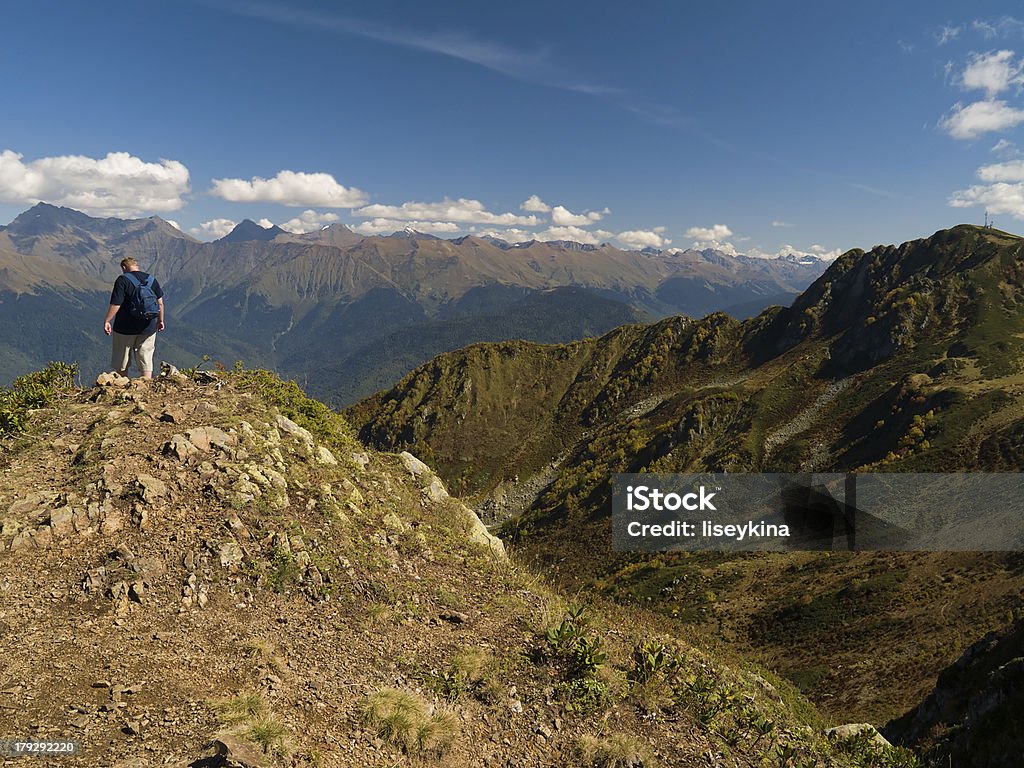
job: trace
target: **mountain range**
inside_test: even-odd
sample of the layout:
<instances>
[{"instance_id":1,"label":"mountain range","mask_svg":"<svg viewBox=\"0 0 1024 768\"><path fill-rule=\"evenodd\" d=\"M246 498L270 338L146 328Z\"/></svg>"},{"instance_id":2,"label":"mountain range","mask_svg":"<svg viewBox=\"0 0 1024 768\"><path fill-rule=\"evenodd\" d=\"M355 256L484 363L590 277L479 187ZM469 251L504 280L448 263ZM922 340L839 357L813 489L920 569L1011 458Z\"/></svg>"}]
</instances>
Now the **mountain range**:
<instances>
[{"instance_id":1,"label":"mountain range","mask_svg":"<svg viewBox=\"0 0 1024 768\"><path fill-rule=\"evenodd\" d=\"M509 244L496 239L470 236L447 240L409 230L386 236L362 237L340 223L303 235L244 221L216 242L201 243L158 217L143 219L93 218L74 210L39 203L0 230L0 321L19 332L0 339L0 377L8 380L51 359L80 360L91 371L105 368L106 348L95 331L121 258L131 256L159 279L166 292L169 332L161 339L160 356L179 366L191 365L206 355L229 366L236 360L280 370L332 403L348 403L390 384L408 370L439 353L475 342L519 338L547 342L564 342L602 333L616 326L680 313L699 316L720 309L746 317L773 303L787 303L823 271L827 263L805 255L763 260L711 251L640 252L568 242Z\"/></svg>"},{"instance_id":2,"label":"mountain range","mask_svg":"<svg viewBox=\"0 0 1024 768\"><path fill-rule=\"evenodd\" d=\"M627 603L638 602L737 650L771 662L834 718L882 724L916 709L942 672L976 639L1020 614L1024 561L1019 553L616 554L610 545L610 488L612 475L627 472L1019 472L1024 467L1024 238L992 229L963 225L897 246L880 246L844 254L790 305L741 321L720 312L701 318L671 317L653 324L621 327L600 338L553 346L514 342L481 344L445 354L408 374L400 383L346 410L362 440L383 450L414 450L456 490L473 498L485 520L504 522L504 533L522 556L571 589L593 590ZM968 745L993 744L989 757L976 753L971 765L1014 765L1014 757L992 743L950 728L940 706L917 710L912 731L894 721L892 733L917 744L926 741L944 759ZM964 728L997 728L983 709ZM990 708L993 717L1013 719L1004 707Z\"/></svg>"}]
</instances>

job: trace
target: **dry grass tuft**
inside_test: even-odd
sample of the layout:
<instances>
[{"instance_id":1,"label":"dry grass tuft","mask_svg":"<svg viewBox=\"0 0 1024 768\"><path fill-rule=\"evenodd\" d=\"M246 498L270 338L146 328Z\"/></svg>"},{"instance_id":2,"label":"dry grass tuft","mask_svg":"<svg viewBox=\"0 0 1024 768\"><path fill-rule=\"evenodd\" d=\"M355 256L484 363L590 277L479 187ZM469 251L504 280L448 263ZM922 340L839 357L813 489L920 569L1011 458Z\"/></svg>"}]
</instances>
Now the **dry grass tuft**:
<instances>
[{"instance_id":1,"label":"dry grass tuft","mask_svg":"<svg viewBox=\"0 0 1024 768\"><path fill-rule=\"evenodd\" d=\"M651 768L656 764L653 753L649 745L636 737L626 734L614 734L606 738L585 736L580 739L579 747L584 766L591 768Z\"/></svg>"},{"instance_id":2,"label":"dry grass tuft","mask_svg":"<svg viewBox=\"0 0 1024 768\"><path fill-rule=\"evenodd\" d=\"M377 733L384 740L408 754L435 754L439 756L448 751L459 732L459 721L451 711L437 708L415 693L391 688L384 688L369 696L363 706L363 718Z\"/></svg>"}]
</instances>

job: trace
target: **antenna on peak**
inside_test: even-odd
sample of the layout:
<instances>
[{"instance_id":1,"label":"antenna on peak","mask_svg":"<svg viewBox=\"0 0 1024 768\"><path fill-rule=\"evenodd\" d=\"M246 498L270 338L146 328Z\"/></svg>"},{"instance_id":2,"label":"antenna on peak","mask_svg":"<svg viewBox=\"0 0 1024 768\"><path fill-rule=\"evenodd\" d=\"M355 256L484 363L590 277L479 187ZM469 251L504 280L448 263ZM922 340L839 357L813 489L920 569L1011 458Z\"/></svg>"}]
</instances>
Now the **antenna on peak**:
<instances>
[{"instance_id":1,"label":"antenna on peak","mask_svg":"<svg viewBox=\"0 0 1024 768\"><path fill-rule=\"evenodd\" d=\"M984 228L989 229L994 228L994 219L990 219L987 209L985 212L985 221Z\"/></svg>"}]
</instances>

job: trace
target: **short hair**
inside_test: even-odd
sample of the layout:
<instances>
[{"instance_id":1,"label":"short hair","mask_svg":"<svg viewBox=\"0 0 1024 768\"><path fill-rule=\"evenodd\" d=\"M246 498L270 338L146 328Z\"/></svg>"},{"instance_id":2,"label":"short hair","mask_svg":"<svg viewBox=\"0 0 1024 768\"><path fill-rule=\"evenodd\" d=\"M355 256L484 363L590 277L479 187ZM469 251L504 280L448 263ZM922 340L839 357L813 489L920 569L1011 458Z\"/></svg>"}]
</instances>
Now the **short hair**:
<instances>
[{"instance_id":1,"label":"short hair","mask_svg":"<svg viewBox=\"0 0 1024 768\"><path fill-rule=\"evenodd\" d=\"M126 257L121 260L120 265L123 269L130 269L134 267L138 267L138 263L135 258L130 257Z\"/></svg>"}]
</instances>

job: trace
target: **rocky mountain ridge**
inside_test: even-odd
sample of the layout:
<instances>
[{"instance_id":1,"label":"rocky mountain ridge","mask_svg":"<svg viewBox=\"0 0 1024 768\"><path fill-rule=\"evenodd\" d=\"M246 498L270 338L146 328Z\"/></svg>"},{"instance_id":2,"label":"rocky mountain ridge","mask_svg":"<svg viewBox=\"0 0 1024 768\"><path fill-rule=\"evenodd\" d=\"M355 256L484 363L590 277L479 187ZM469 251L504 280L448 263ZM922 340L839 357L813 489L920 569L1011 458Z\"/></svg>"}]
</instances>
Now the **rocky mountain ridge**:
<instances>
[{"instance_id":1,"label":"rocky mountain ridge","mask_svg":"<svg viewBox=\"0 0 1024 768\"><path fill-rule=\"evenodd\" d=\"M520 342L473 346L439 357L409 374L401 383L345 411L365 441L379 448L411 450L432 465L459 494L471 496L484 519L509 519L504 533L569 588L592 589L630 604L639 603L726 639L738 652L765 655L827 711L844 719L883 723L913 707L931 691L936 675L981 635L999 628L1021 603L1022 561L1018 555L925 553L816 553L727 557L715 554L645 557L610 553L609 486L612 475L623 472L1019 471L1024 464L1019 445L1024 413L1024 316L1022 301L1024 250L1020 236L980 227L959 226L906 244L845 253L788 308L775 308L743 323L721 314L616 329L601 338L552 347Z\"/></svg>"},{"instance_id":2,"label":"rocky mountain ridge","mask_svg":"<svg viewBox=\"0 0 1024 768\"><path fill-rule=\"evenodd\" d=\"M580 249L577 244L531 242L514 247L477 236L450 240L414 235L361 237L339 223L302 235L264 228L248 219L219 241L202 244L158 218L132 220L92 218L72 210L39 203L0 231L0 321L50 328L52 333L0 338L0 375L13 376L53 359L78 360L94 374L102 369L104 355L93 330L122 257L131 256L159 278L165 290L169 324L164 347L169 361L187 366L207 353L228 366L240 359L253 366L275 367L306 382L312 391L333 402L350 402L394 381L401 373L439 353L473 342L506 339L500 318L525 291L538 296L552 290L571 290L581 320L538 302L516 319L514 333L541 342L564 342L609 330L617 325L680 312L694 314L735 306L740 313L756 312L768 304L788 301L820 273L824 266L686 254L628 252L607 246ZM386 337L400 332L418 354L402 371L386 367L371 354ZM476 314L476 322L453 325L450 320ZM78 357L67 357L68 348L83 350Z\"/></svg>"}]
</instances>

